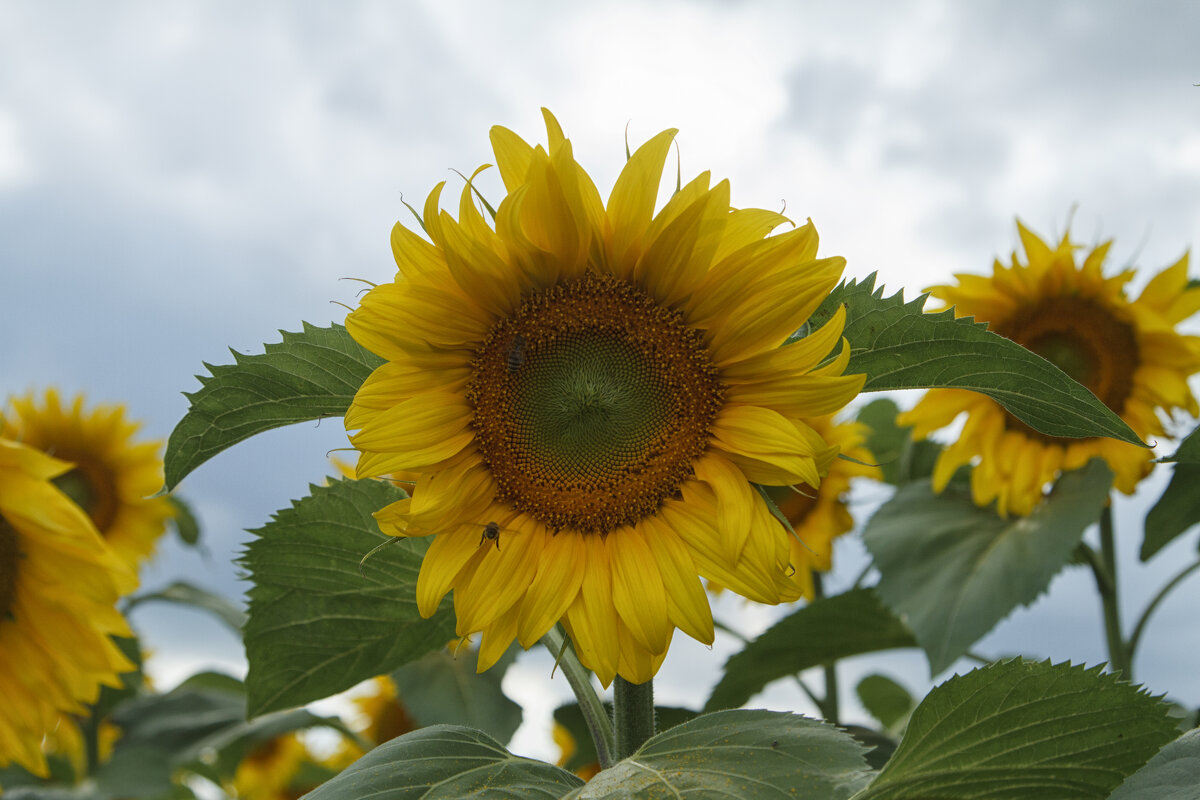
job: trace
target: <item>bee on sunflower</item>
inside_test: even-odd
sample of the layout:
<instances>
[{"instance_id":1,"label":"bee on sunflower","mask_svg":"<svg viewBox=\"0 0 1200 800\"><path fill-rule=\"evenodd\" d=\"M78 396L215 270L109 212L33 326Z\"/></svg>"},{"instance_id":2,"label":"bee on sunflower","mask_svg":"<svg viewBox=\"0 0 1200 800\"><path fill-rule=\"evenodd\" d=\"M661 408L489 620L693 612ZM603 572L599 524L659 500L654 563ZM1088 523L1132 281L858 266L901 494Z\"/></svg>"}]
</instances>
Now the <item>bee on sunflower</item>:
<instances>
[{"instance_id":1,"label":"bee on sunflower","mask_svg":"<svg viewBox=\"0 0 1200 800\"><path fill-rule=\"evenodd\" d=\"M549 143L535 147L501 126L490 135L506 194L490 221L476 205L473 181L462 192L457 219L440 208L441 183L429 195L419 221L428 239L398 223L391 234L398 275L366 293L345 324L357 342L386 360L362 385L344 419L359 457L357 477L417 472L413 495L376 513L381 530L395 536L432 536L416 586L419 610L428 617L452 589L459 636L481 633L479 670L492 666L514 639L528 648L561 620L581 660L607 686L617 676L641 684L656 674L676 629L711 644L714 627L702 577L763 604L796 600L805 590L796 580L790 536L757 487L820 487L840 449L804 420L835 414L860 392L865 376L844 374L850 354L842 339L844 311L797 342L781 347L828 295L843 274L844 258L817 258L817 234L811 223L767 236L789 220L769 210L731 208L729 183L700 174L655 211L663 168L675 130L663 131L632 153L605 203L551 113L544 112ZM490 521L504 531L502 548L480 538Z\"/></svg>"},{"instance_id":2,"label":"bee on sunflower","mask_svg":"<svg viewBox=\"0 0 1200 800\"><path fill-rule=\"evenodd\" d=\"M1182 410L1195 417L1200 410L1186 380L1200 369L1200 337L1178 333L1176 326L1200 309L1200 288L1189 285L1187 254L1152 278L1135 300L1129 297L1126 286L1136 273L1132 268L1107 277L1102 271L1111 240L1084 252L1067 234L1053 247L1017 221L1025 261L1013 252L1011 266L995 261L991 277L959 273L956 284L931 287L930 294L954 307L956 316L970 316L1047 359L1090 390L1142 438L1149 441L1167 435L1162 415ZM1041 500L1046 486L1063 471L1078 469L1094 457L1101 457L1113 472L1115 488L1129 495L1152 468L1152 453L1140 447L1108 438L1062 439L1035 432L984 395L956 389L929 390L913 409L897 417L900 424L914 427L914 437L923 438L966 414L963 432L939 454L933 476L934 490L942 491L958 468L972 463L971 488L975 504L985 506L995 501L999 514L1028 515Z\"/></svg>"}]
</instances>

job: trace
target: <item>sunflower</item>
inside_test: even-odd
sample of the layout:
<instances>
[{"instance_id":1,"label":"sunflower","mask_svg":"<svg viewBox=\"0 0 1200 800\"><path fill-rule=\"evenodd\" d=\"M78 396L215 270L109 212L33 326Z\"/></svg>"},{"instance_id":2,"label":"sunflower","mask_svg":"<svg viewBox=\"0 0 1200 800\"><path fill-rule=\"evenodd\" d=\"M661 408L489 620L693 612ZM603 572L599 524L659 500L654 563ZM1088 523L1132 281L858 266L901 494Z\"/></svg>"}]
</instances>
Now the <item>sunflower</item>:
<instances>
[{"instance_id":1,"label":"sunflower","mask_svg":"<svg viewBox=\"0 0 1200 800\"><path fill-rule=\"evenodd\" d=\"M305 763L313 762L313 757L304 743L294 732L269 739L248 753L239 764L233 779L232 786L235 796L247 800L295 800L315 786L307 786L302 789L294 789L293 784Z\"/></svg>"},{"instance_id":2,"label":"sunflower","mask_svg":"<svg viewBox=\"0 0 1200 800\"><path fill-rule=\"evenodd\" d=\"M791 563L795 570L794 580L800 585L803 596L811 600L814 596L812 571L826 572L832 569L832 540L853 529L854 522L844 499L853 477L882 478L879 468L872 465L873 456L863 445L867 435L866 425L854 422L835 424L830 416L807 420L809 424L827 441L839 447L841 453L847 457L837 459L815 493L791 487L769 487L767 493L792 526L796 535L790 539Z\"/></svg>"},{"instance_id":3,"label":"sunflower","mask_svg":"<svg viewBox=\"0 0 1200 800\"><path fill-rule=\"evenodd\" d=\"M53 485L53 479L70 471L71 465L19 443L0 439L0 655L0 767L12 761L43 777L47 771L41 748L43 735L52 730L61 713L86 713L85 704L96 701L100 685L121 687L119 674L134 668L109 637L131 635L123 617L114 607L122 586L134 580L131 572L108 548L85 513Z\"/></svg>"},{"instance_id":4,"label":"sunflower","mask_svg":"<svg viewBox=\"0 0 1200 800\"><path fill-rule=\"evenodd\" d=\"M56 479L56 484L86 511L111 548L136 572L141 563L151 554L173 511L168 497L152 497L163 485L162 462L158 455L160 443L155 441L135 442L134 437L139 425L126 420L124 407L117 405L99 405L89 410L85 409L83 396L77 396L69 407L63 406L55 389L48 389L40 406L33 394L11 400L13 413L0 420L0 430L6 437L20 441L74 465L73 469Z\"/></svg>"},{"instance_id":5,"label":"sunflower","mask_svg":"<svg viewBox=\"0 0 1200 800\"><path fill-rule=\"evenodd\" d=\"M794 344L781 346L828 295L843 273L844 258L816 259L817 235L811 223L767 237L787 219L772 211L730 208L728 181L711 186L708 172L682 187L655 213L661 177L674 129L656 135L629 157L605 205L553 116L545 112L549 146L532 146L504 127L492 128L491 139L506 194L490 222L476 205L473 178L463 188L457 220L440 209L441 183L428 196L420 222L431 241L397 223L391 239L399 271L393 282L371 288L345 322L355 340L387 361L363 383L345 417L362 478L408 470L420 473L412 496L376 513L381 530L394 536L434 536L419 573L416 601L427 617L452 589L459 635L482 633L478 669L487 669L515 639L527 649L561 620L582 660L607 686L617 674L634 683L646 682L658 671L676 627L705 644L713 640L713 623L701 576L761 603L797 599L787 534L754 486L819 486L839 451L802 419L834 413L860 392L865 377L843 374L850 351L842 342L844 311Z\"/></svg>"},{"instance_id":6,"label":"sunflower","mask_svg":"<svg viewBox=\"0 0 1200 800\"><path fill-rule=\"evenodd\" d=\"M1136 300L1130 300L1125 287L1135 272L1129 269L1106 278L1101 271L1112 241L1100 244L1079 260L1080 247L1070 240L1069 231L1054 248L1017 221L1027 263L1021 263L1014 252L1011 267L995 261L992 277L959 274L957 285L934 286L929 292L955 309L956 316L973 316L994 330L1047 359L1090 390L1145 440L1166 435L1159 413L1185 410L1194 417L1199 410L1186 378L1200 369L1200 337L1179 334L1174 327L1200 309L1200 288L1189 287L1187 254L1150 280ZM984 506L996 500L998 514L1028 515L1042 498L1045 487L1063 471L1078 469L1094 457L1101 457L1113 471L1115 487L1129 495L1152 468L1152 454L1144 448L1106 438L1064 439L1044 435L1026 426L986 396L962 390L931 389L913 409L899 416L899 424L912 426L916 437L925 437L966 412L966 423L959 438L943 450L934 469L933 486L940 492L960 466L976 463L970 479L974 503Z\"/></svg>"}]
</instances>

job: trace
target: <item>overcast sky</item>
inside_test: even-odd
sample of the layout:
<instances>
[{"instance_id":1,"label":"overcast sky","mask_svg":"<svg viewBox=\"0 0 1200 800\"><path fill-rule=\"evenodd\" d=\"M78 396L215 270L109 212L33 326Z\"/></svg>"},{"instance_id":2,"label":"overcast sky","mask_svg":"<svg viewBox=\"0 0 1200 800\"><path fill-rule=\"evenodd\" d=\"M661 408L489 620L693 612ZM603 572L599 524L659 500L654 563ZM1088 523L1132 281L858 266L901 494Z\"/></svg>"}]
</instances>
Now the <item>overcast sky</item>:
<instances>
[{"instance_id":1,"label":"overcast sky","mask_svg":"<svg viewBox=\"0 0 1200 800\"><path fill-rule=\"evenodd\" d=\"M635 145L665 127L678 127L684 180L704 169L731 180L734 206L761 206L814 219L824 255L844 254L851 278L877 271L890 289L918 290L960 271L982 272L1016 245L1015 214L1044 235L1058 236L1071 218L1078 240L1116 239L1111 269L1131 262L1157 271L1200 239L1200 6L1192 3L978 2L777 3L279 2L0 3L0 392L54 386L128 404L149 435L164 439L183 413L202 361L226 363L228 346L249 353L305 320L321 325L343 317L331 299L351 303L357 287L338 278L390 279L389 230L435 183L490 160L488 128L502 123L529 139L541 139L540 106L554 110L604 195L624 161L624 128ZM326 450L346 444L340 424L331 421L263 435L212 460L183 482L182 492L201 516L209 559L169 545L144 580L150 588L181 576L237 598L245 589L230 562L251 529L327 473ZM1098 611L1085 573L1058 578L1048 598L1007 620L979 649L1096 663L1104 659ZM244 670L238 641L197 613L149 608L135 616L167 685L199 664ZM1193 640L1199 579L1166 604L1147 633L1137 678L1192 704L1200 704L1200 684L1180 642ZM1144 567L1134 564L1140 517L1167 476L1151 480L1147 498L1119 505L1128 619L1195 544L1194 534ZM696 705L695 682L711 683L731 645L720 642L711 654L680 636L655 687L667 702ZM920 692L929 678L922 656L852 661L848 677L884 666ZM508 685L535 707L550 661L540 655L520 661ZM517 739L522 752L546 755L544 722L536 717ZM861 548L847 540L834 581L848 582L862 562ZM780 611L721 603L720 609L765 627ZM777 688L761 701L805 709L797 692Z\"/></svg>"}]
</instances>

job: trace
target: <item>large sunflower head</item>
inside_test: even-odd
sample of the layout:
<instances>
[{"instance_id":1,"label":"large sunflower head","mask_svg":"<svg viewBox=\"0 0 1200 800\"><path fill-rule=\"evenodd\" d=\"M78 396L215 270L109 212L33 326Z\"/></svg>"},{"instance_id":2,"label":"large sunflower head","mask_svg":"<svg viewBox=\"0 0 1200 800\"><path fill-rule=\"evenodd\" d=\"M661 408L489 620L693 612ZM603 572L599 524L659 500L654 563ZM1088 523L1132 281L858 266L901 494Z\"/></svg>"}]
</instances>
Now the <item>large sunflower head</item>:
<instances>
[{"instance_id":1,"label":"large sunflower head","mask_svg":"<svg viewBox=\"0 0 1200 800\"><path fill-rule=\"evenodd\" d=\"M48 389L40 400L33 394L11 400L12 413L0 417L0 433L72 464L72 469L55 480L56 484L86 511L113 551L135 570L151 554L173 511L167 497L151 497L161 488L163 480L159 441L135 441L138 424L127 420L123 406L102 404L87 409L82 396L76 396L68 406L62 403L56 390Z\"/></svg>"},{"instance_id":2,"label":"large sunflower head","mask_svg":"<svg viewBox=\"0 0 1200 800\"><path fill-rule=\"evenodd\" d=\"M121 686L119 674L134 668L109 637L131 635L123 618L114 606L122 588L133 580L131 571L113 554L83 511L52 483L73 467L23 444L0 438L0 655L0 768L13 760L38 775L47 774L41 747L43 735L51 731L62 713L86 713L85 704L96 701L100 685Z\"/></svg>"},{"instance_id":3,"label":"large sunflower head","mask_svg":"<svg viewBox=\"0 0 1200 800\"><path fill-rule=\"evenodd\" d=\"M930 293L955 308L956 316L971 316L1048 360L1088 388L1145 440L1166 435L1161 414L1182 410L1196 416L1198 405L1187 384L1187 377L1200 369L1200 337L1181 334L1174 327L1200 309L1200 288L1189 287L1187 254L1151 279L1136 300L1125 291L1133 269L1105 277L1102 265L1112 242L1105 242L1085 253L1065 235L1054 248L1017 221L1026 261L1013 254L1011 267L996 260L992 276L956 275L958 284L932 287ZM1152 455L1143 448L1106 438L1060 439L1030 429L986 396L961 390L933 390L898 420L923 438L966 412L966 423L959 438L944 449L935 465L934 486L940 492L960 466L975 462L971 481L974 501L981 506L996 501L999 514L1027 515L1040 500L1045 487L1063 470L1078 469L1094 456L1103 458L1115 474L1115 487L1128 494L1150 472Z\"/></svg>"},{"instance_id":4,"label":"large sunflower head","mask_svg":"<svg viewBox=\"0 0 1200 800\"><path fill-rule=\"evenodd\" d=\"M786 219L773 211L730 208L729 184L701 173L656 211L661 175L674 131L661 132L631 155L605 203L552 116L545 112L549 144L534 147L503 127L490 134L506 194L491 220L477 206L471 181L463 188L457 219L440 209L441 184L429 196L420 222L428 239L398 223L391 236L399 271L394 281L371 289L346 322L357 342L388 360L363 383L346 416L362 478L406 470L420 473L412 496L377 513L382 530L398 536L436 535L422 565L416 594L421 612L429 616L452 589L460 636L482 632L479 667L491 666L515 638L527 648L561 620L581 659L607 685L617 673L638 684L656 673L676 627L703 642L711 642L714 628L700 575L759 602L775 603L799 597L787 534L759 495L756 485L819 487L839 450L802 420L840 410L861 388L864 376L843 374L850 353L841 343L843 313L793 345L781 346L827 295L842 275L843 258L816 258L817 236L811 223L768 237Z\"/></svg>"}]
</instances>

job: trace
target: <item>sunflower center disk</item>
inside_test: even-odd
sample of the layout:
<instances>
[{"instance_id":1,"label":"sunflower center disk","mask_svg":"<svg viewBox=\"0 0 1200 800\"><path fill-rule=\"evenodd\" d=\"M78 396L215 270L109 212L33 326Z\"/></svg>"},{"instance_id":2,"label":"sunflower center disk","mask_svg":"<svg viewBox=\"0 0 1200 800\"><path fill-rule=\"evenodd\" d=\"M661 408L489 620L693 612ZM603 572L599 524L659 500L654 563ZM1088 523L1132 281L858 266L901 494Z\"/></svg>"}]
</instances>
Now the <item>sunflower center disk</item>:
<instances>
[{"instance_id":1,"label":"sunflower center disk","mask_svg":"<svg viewBox=\"0 0 1200 800\"><path fill-rule=\"evenodd\" d=\"M18 566L20 558L20 554L17 534L6 519L0 514L0 622L10 615L15 598Z\"/></svg>"},{"instance_id":2,"label":"sunflower center disk","mask_svg":"<svg viewBox=\"0 0 1200 800\"><path fill-rule=\"evenodd\" d=\"M999 332L1052 362L1064 372L1089 389L1109 408L1119 415L1123 412L1133 384L1133 374L1139 364L1139 347L1132 327L1090 299L1072 296L1046 298L1035 306L1020 312ZM1029 428L1009 415L1007 426L1046 440L1055 440Z\"/></svg>"},{"instance_id":3,"label":"sunflower center disk","mask_svg":"<svg viewBox=\"0 0 1200 800\"><path fill-rule=\"evenodd\" d=\"M99 531L103 536L116 517L117 503L117 490L108 471L82 464L53 479L54 485L89 515Z\"/></svg>"},{"instance_id":4,"label":"sunflower center disk","mask_svg":"<svg viewBox=\"0 0 1200 800\"><path fill-rule=\"evenodd\" d=\"M724 392L700 332L685 325L680 312L660 306L640 289L618 279L589 273L580 279L531 294L514 314L496 324L476 355L468 397L475 409L473 422L481 455L495 477L501 499L554 528L570 528L588 532L605 532L653 514L691 473L691 464L706 448L709 426L721 407Z\"/></svg>"}]
</instances>

